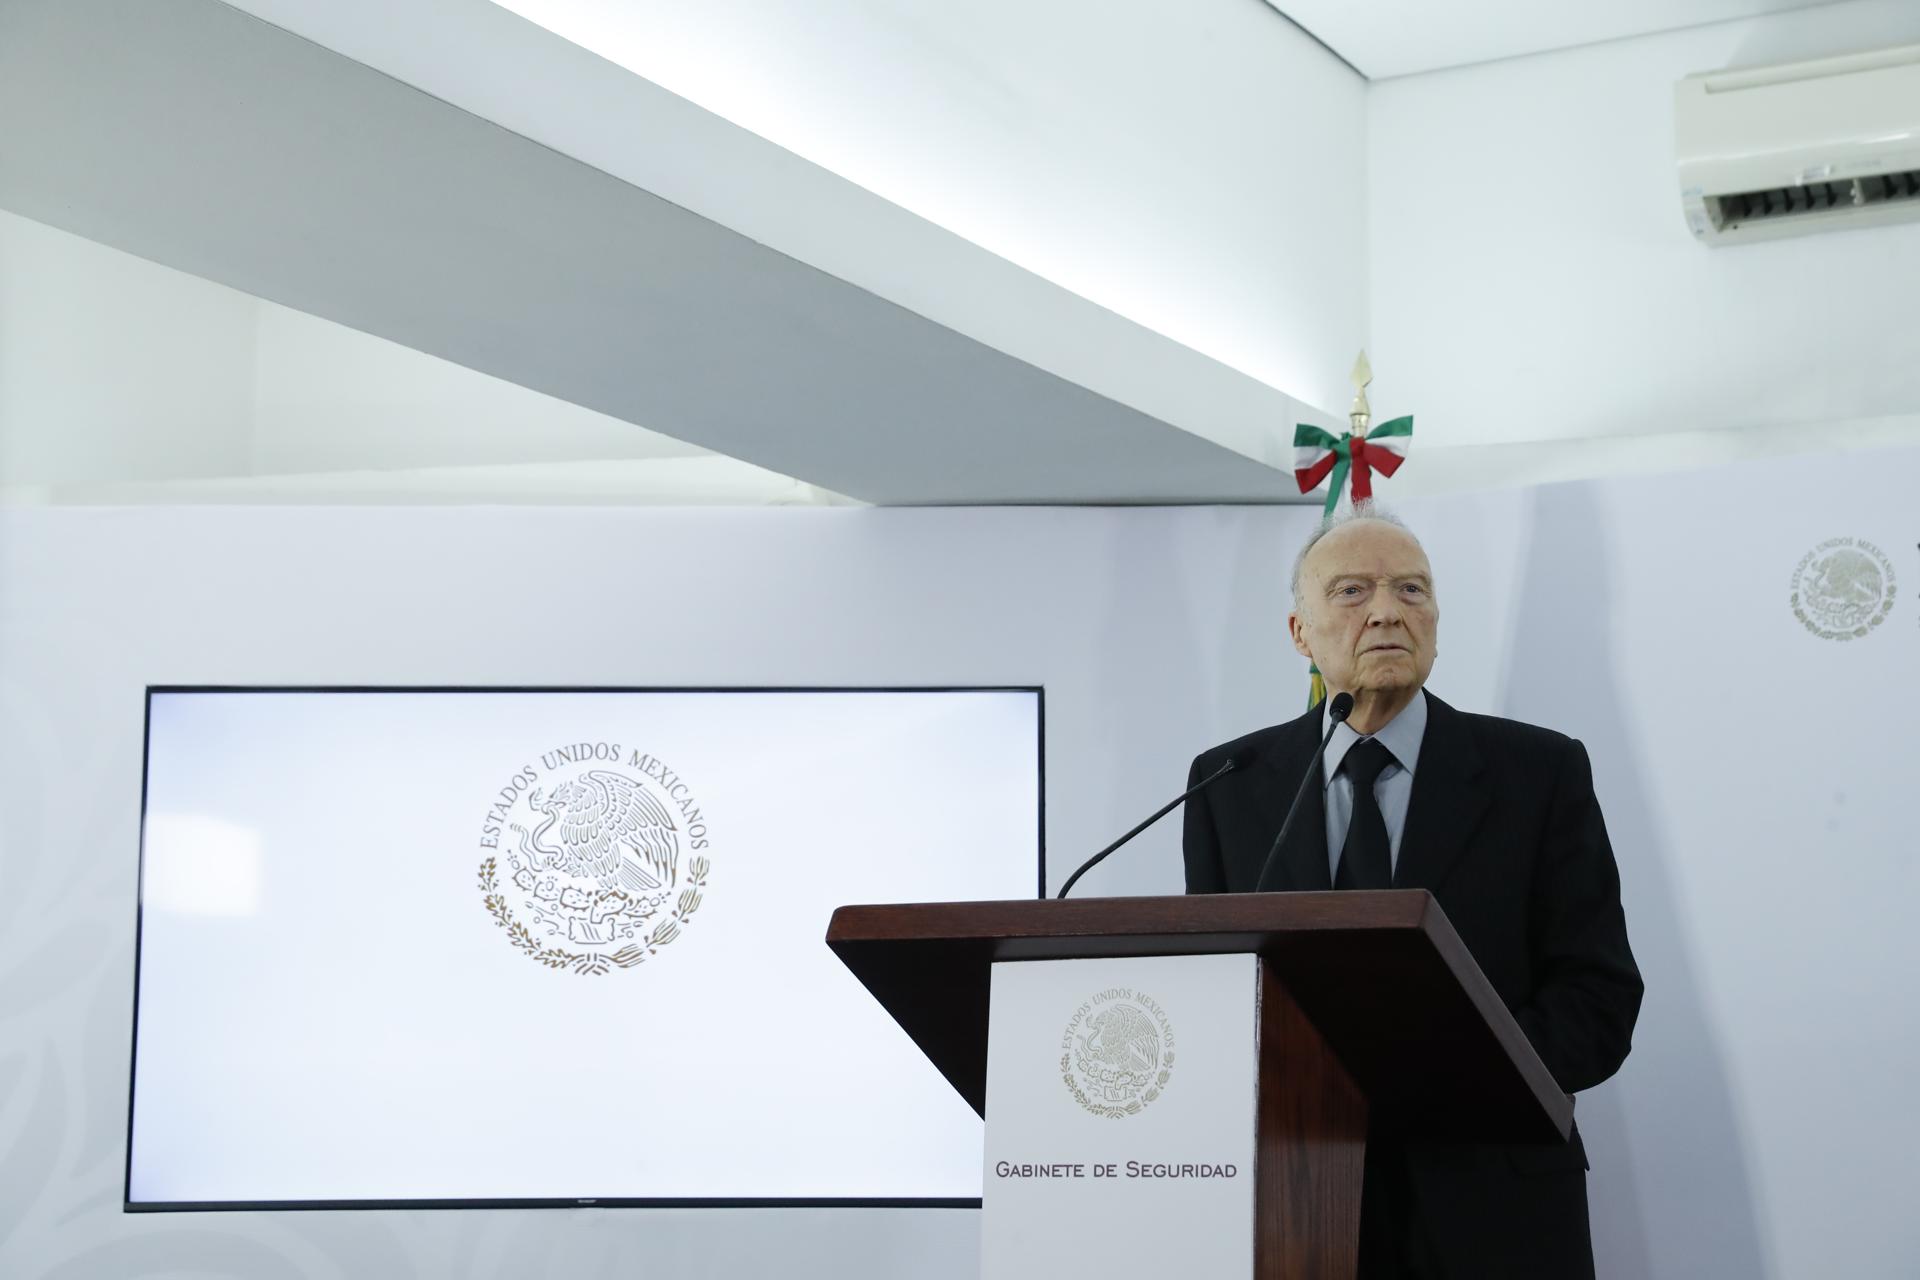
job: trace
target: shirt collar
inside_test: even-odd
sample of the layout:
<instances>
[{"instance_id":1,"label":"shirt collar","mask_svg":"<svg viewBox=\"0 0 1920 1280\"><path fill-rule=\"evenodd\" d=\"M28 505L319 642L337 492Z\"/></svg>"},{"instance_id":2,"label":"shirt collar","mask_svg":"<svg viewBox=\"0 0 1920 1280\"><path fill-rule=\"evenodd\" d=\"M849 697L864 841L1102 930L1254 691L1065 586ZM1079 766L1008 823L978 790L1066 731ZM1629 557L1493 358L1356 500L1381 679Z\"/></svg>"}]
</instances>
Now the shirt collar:
<instances>
[{"instance_id":1,"label":"shirt collar","mask_svg":"<svg viewBox=\"0 0 1920 1280\"><path fill-rule=\"evenodd\" d=\"M1415 770L1428 719L1427 696L1423 688L1396 716L1372 736L1388 749L1399 768L1411 775ZM1363 738L1344 721L1335 730L1326 752L1324 774L1325 784L1330 785L1349 749ZM1329 723L1329 712L1323 709L1322 717L1323 735Z\"/></svg>"}]
</instances>

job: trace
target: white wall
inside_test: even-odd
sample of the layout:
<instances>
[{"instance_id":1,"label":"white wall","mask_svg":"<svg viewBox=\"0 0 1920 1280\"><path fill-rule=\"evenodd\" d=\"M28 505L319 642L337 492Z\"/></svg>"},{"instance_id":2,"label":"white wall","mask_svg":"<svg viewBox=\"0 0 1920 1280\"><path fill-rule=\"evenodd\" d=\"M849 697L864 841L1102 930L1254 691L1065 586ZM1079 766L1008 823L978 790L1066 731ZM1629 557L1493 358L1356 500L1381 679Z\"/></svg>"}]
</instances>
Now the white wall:
<instances>
[{"instance_id":1,"label":"white wall","mask_svg":"<svg viewBox=\"0 0 1920 1280\"><path fill-rule=\"evenodd\" d=\"M804 486L755 467L375 337L262 300L0 210L0 495L11 501L271 499L289 492L306 499L475 500L673 498L688 502L808 500Z\"/></svg>"},{"instance_id":2,"label":"white wall","mask_svg":"<svg viewBox=\"0 0 1920 1280\"><path fill-rule=\"evenodd\" d=\"M256 302L247 296L0 211L0 488L171 478L245 471L253 422Z\"/></svg>"},{"instance_id":3,"label":"white wall","mask_svg":"<svg viewBox=\"0 0 1920 1280\"><path fill-rule=\"evenodd\" d=\"M978 1259L970 1213L490 1212L122 1217L117 1202L123 1145L143 685L149 682L476 683L1029 683L1047 686L1048 859L1054 879L1175 790L1194 750L1296 712L1306 684L1301 661L1282 646L1285 572L1312 513L1304 509L762 511L46 508L0 512L0 1092L0 1272L88 1280L163 1269L322 1277L558 1274L696 1276L971 1277ZM1846 486L1808 486L1792 462L1408 505L1436 561L1444 616L1434 690L1458 706L1547 723L1586 740L1623 874L1630 932L1649 987L1633 1054L1619 1078L1581 1098L1602 1275L1638 1280L1911 1277L1920 1255L1904 1200L1920 1124L1906 1097L1920 1065L1920 1013L1906 988L1920 958L1902 917L1916 884L1908 791L1920 705L1920 556L1905 478L1920 461L1911 451L1870 458ZM1839 644L1807 633L1787 600L1800 556L1835 535L1870 539L1891 557L1901 584L1892 617L1866 638ZM1089 876L1088 893L1178 891L1177 826L1166 824ZM526 588L564 558L634 589L608 592L593 624L558 616Z\"/></svg>"},{"instance_id":4,"label":"white wall","mask_svg":"<svg viewBox=\"0 0 1920 1280\"><path fill-rule=\"evenodd\" d=\"M1497 706L1508 715L1557 727L1586 741L1622 873L1630 935L1648 985L1632 1055L1617 1078L1580 1098L1577 1115L1594 1155L1590 1183L1600 1275L1640 1280L1836 1277L1895 1280L1920 1274L1920 1240L1909 1205L1920 1120L1903 1098L1920 1066L1920 1009L1910 993L1920 951L1904 911L1920 881L1910 799L1920 718L1920 521L1908 496L1920 449L1863 456L1845 486L1809 486L1803 468L1781 460L1640 481L1595 482L1539 489L1528 498L1523 566L1510 596L1511 650ZM1792 616L1795 567L1822 542L1841 536L1871 541L1893 562L1898 596L1886 620L1862 639L1822 640Z\"/></svg>"},{"instance_id":5,"label":"white wall","mask_svg":"<svg viewBox=\"0 0 1920 1280\"><path fill-rule=\"evenodd\" d=\"M1672 137L1672 85L1692 72L1920 40L1920 7L1900 0L1854 2L1375 83L1369 95L1370 340L1381 412L1416 412L1422 447L1808 423L1818 450L1820 424L1920 412L1920 316L1907 301L1920 274L1920 224L1718 249L1694 243L1680 216ZM1735 457L1741 444L1728 437L1720 456Z\"/></svg>"}]
</instances>

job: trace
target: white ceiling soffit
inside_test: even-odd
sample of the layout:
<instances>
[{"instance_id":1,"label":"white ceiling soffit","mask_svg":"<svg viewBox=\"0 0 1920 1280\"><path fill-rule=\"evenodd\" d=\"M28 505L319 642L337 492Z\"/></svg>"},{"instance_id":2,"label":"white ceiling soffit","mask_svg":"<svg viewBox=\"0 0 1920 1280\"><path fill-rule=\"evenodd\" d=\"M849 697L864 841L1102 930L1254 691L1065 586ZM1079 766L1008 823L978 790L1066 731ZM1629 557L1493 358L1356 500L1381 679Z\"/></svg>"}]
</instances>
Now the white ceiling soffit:
<instances>
[{"instance_id":1,"label":"white ceiling soffit","mask_svg":"<svg viewBox=\"0 0 1920 1280\"><path fill-rule=\"evenodd\" d=\"M302 14L348 57L216 0L0 0L0 207L856 499L873 503L1291 501L1290 424L1331 420L1278 391L1058 288L482 0L424 0L415 6L250 4L290 23ZM684 189L729 192L765 220L849 230L911 277L912 309L778 251L609 172L496 124L532 86L566 86L562 98ZM378 45L386 67L363 65Z\"/></svg>"},{"instance_id":2,"label":"white ceiling soffit","mask_svg":"<svg viewBox=\"0 0 1920 1280\"><path fill-rule=\"evenodd\" d=\"M1827 4L1834 0L1469 0L1269 0L1273 5L1371 80L1399 76Z\"/></svg>"}]
</instances>

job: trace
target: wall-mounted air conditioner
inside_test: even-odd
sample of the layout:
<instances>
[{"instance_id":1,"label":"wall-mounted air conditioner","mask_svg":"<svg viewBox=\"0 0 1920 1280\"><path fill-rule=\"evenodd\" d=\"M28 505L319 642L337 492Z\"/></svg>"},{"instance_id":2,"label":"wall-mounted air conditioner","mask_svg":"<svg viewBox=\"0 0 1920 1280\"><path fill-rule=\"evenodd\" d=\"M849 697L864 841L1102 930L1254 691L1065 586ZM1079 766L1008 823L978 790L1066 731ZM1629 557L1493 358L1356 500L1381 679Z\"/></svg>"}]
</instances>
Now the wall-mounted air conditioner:
<instances>
[{"instance_id":1,"label":"wall-mounted air conditioner","mask_svg":"<svg viewBox=\"0 0 1920 1280\"><path fill-rule=\"evenodd\" d=\"M1714 245L1920 218L1920 48L1919 44L1780 66L1698 74L1687 77L1676 87L1676 138L1682 203L1689 228L1702 241Z\"/></svg>"}]
</instances>

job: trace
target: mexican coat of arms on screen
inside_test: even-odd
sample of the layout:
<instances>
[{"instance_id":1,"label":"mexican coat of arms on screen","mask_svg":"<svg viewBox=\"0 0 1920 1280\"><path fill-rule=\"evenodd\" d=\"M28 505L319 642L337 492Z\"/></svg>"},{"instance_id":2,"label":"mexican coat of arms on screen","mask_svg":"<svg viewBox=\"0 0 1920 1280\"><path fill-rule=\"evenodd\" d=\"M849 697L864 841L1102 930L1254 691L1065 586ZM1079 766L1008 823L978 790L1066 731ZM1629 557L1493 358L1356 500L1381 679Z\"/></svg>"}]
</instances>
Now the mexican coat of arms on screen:
<instances>
[{"instance_id":1,"label":"mexican coat of arms on screen","mask_svg":"<svg viewBox=\"0 0 1920 1280\"><path fill-rule=\"evenodd\" d=\"M491 799L482 828L478 884L486 910L514 948L550 969L592 976L638 967L680 937L704 900L711 869L706 818L685 779L657 757L610 742L584 742L551 750L517 770Z\"/></svg>"}]
</instances>

